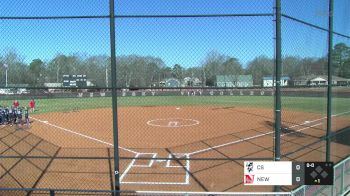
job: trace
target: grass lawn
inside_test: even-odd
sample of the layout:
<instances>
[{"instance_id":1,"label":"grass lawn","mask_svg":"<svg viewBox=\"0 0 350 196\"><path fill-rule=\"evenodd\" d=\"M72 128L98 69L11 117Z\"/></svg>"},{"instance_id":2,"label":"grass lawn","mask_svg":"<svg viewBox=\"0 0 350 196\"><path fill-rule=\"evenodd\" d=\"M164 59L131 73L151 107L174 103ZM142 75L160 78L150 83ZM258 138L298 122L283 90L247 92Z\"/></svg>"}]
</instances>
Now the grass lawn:
<instances>
[{"instance_id":1,"label":"grass lawn","mask_svg":"<svg viewBox=\"0 0 350 196\"><path fill-rule=\"evenodd\" d=\"M236 106L258 107L269 108L273 108L274 102L274 97L270 96L153 96L146 96L144 97L118 97L118 105L123 107L128 106L166 106L170 105L177 106L200 105ZM65 98L43 99L36 99L37 113L55 112L70 111L74 109L83 109L106 108L111 107L111 97L95 97L91 98ZM282 97L282 109L302 111L316 113L321 113L325 114L326 112L327 101L325 97L321 98L313 97ZM336 114L350 111L350 101L348 98L333 98L333 114ZM12 105L12 100L4 100L0 102L3 105ZM29 100L20 100L21 107L22 106L28 105Z\"/></svg>"}]
</instances>

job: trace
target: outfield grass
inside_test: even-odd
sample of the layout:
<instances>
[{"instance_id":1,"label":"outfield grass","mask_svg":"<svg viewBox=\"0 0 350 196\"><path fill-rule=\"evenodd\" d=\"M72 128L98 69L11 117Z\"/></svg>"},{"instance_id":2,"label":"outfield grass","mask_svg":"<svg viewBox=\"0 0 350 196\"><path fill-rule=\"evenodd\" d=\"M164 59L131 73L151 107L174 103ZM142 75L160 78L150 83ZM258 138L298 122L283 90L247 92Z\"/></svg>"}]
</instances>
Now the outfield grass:
<instances>
[{"instance_id":1,"label":"outfield grass","mask_svg":"<svg viewBox=\"0 0 350 196\"><path fill-rule=\"evenodd\" d=\"M252 107L273 108L274 101L274 97L270 96L153 96L146 96L144 97L118 97L118 105L123 107L128 106L174 106L205 105L230 106L243 106ZM80 110L84 109L107 108L111 108L111 97L95 97L91 98L66 98L44 99L36 99L37 109L36 113L59 112L70 111L74 109ZM282 97L282 105L283 109L326 114L326 98L308 97ZM333 98L333 113L336 114L350 111L350 100L347 98ZM21 106L28 105L29 100L20 100ZM12 104L12 101L6 100L1 102L2 105L8 105Z\"/></svg>"}]
</instances>

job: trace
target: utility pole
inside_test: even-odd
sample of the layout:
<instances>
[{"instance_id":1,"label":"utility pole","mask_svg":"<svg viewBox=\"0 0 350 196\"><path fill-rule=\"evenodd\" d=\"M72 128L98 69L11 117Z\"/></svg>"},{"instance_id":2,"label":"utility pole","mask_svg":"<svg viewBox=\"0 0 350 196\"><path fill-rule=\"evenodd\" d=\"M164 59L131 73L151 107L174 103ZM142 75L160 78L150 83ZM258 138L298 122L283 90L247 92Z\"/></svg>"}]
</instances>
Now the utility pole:
<instances>
[{"instance_id":1,"label":"utility pole","mask_svg":"<svg viewBox=\"0 0 350 196\"><path fill-rule=\"evenodd\" d=\"M5 87L8 87L8 65L6 64L4 64L5 70L5 74L6 82Z\"/></svg>"}]
</instances>

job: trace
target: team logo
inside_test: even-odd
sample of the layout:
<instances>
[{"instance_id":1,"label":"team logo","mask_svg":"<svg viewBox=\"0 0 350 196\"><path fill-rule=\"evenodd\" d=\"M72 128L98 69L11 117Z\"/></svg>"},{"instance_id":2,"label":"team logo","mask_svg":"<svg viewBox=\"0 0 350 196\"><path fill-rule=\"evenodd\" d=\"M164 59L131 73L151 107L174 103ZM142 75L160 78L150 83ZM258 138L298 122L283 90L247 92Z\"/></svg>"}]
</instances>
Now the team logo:
<instances>
[{"instance_id":1,"label":"team logo","mask_svg":"<svg viewBox=\"0 0 350 196\"><path fill-rule=\"evenodd\" d=\"M254 182L254 175L245 175L244 179L244 183L247 184L253 184Z\"/></svg>"},{"instance_id":2,"label":"team logo","mask_svg":"<svg viewBox=\"0 0 350 196\"><path fill-rule=\"evenodd\" d=\"M246 168L248 172L249 173L253 172L253 162L249 162L247 163L246 164Z\"/></svg>"}]
</instances>

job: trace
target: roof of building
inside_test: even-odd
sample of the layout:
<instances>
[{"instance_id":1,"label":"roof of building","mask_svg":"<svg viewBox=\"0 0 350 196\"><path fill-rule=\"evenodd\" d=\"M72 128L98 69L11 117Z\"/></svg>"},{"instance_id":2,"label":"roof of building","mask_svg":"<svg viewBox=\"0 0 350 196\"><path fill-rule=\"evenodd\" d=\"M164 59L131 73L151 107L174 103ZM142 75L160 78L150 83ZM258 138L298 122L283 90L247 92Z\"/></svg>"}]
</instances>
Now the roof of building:
<instances>
[{"instance_id":1,"label":"roof of building","mask_svg":"<svg viewBox=\"0 0 350 196\"><path fill-rule=\"evenodd\" d=\"M312 80L317 78L321 78L328 81L328 76L326 75L310 75L306 76L303 76L297 77L293 80L306 80L304 81ZM350 79L344 78L337 76L332 76L332 81L350 81Z\"/></svg>"},{"instance_id":2,"label":"roof of building","mask_svg":"<svg viewBox=\"0 0 350 196\"><path fill-rule=\"evenodd\" d=\"M274 77L272 76L266 76L262 78L264 79L262 80L273 80ZM290 80L290 77L288 76L281 76L281 80Z\"/></svg>"},{"instance_id":3,"label":"roof of building","mask_svg":"<svg viewBox=\"0 0 350 196\"><path fill-rule=\"evenodd\" d=\"M327 78L321 77L315 77L310 80L311 81L327 81Z\"/></svg>"},{"instance_id":4,"label":"roof of building","mask_svg":"<svg viewBox=\"0 0 350 196\"><path fill-rule=\"evenodd\" d=\"M302 76L296 77L295 76L294 81L305 81L312 80L310 79L317 77L314 75L308 75L306 76Z\"/></svg>"},{"instance_id":5,"label":"roof of building","mask_svg":"<svg viewBox=\"0 0 350 196\"><path fill-rule=\"evenodd\" d=\"M217 82L226 82L243 81L252 81L253 79L252 75L217 75L216 78Z\"/></svg>"},{"instance_id":6,"label":"roof of building","mask_svg":"<svg viewBox=\"0 0 350 196\"><path fill-rule=\"evenodd\" d=\"M332 80L335 81L350 81L350 79L345 78L337 76L332 76ZM328 80L328 76L326 75L320 75L322 76L318 76L326 80Z\"/></svg>"},{"instance_id":7,"label":"roof of building","mask_svg":"<svg viewBox=\"0 0 350 196\"><path fill-rule=\"evenodd\" d=\"M19 87L29 87L29 84L8 84L8 87L16 88Z\"/></svg>"}]
</instances>

